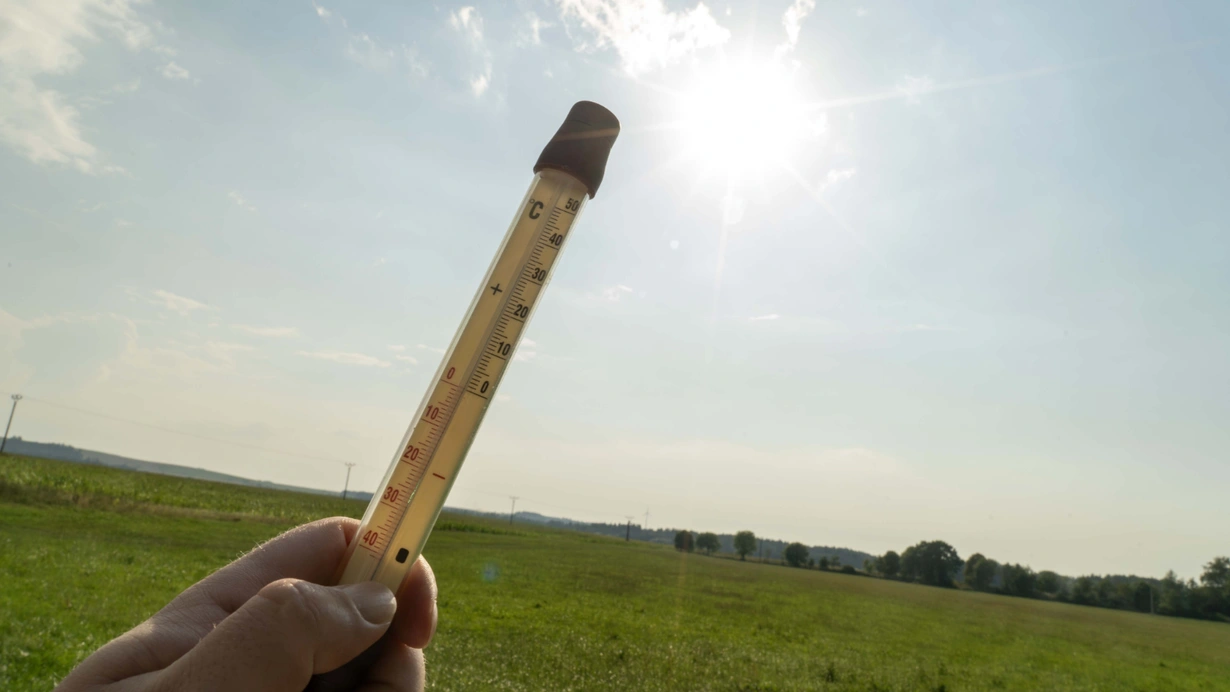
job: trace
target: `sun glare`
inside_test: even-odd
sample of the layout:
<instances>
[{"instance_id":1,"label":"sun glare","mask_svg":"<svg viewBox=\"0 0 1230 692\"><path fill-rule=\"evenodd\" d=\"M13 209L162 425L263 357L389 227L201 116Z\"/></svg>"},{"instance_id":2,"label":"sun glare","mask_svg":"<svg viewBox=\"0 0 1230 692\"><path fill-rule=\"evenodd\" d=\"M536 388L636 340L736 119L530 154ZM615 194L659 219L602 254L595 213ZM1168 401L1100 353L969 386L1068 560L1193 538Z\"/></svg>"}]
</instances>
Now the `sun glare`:
<instances>
[{"instance_id":1,"label":"sun glare","mask_svg":"<svg viewBox=\"0 0 1230 692\"><path fill-rule=\"evenodd\" d=\"M702 164L708 173L723 173L734 176L761 175L768 169L788 161L807 138L815 134L806 119L804 107L789 70L776 62L741 61L722 63L698 75L691 88L685 91L680 102L679 122L689 156Z\"/></svg>"}]
</instances>

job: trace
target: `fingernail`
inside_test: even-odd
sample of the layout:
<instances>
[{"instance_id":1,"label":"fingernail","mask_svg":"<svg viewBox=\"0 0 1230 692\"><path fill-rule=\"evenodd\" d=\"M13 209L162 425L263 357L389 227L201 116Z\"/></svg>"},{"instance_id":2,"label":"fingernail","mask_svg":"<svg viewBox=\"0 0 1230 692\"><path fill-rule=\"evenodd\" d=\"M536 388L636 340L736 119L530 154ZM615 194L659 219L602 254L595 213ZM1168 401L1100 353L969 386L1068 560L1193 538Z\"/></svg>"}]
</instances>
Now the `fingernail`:
<instances>
[{"instance_id":1,"label":"fingernail","mask_svg":"<svg viewBox=\"0 0 1230 692\"><path fill-rule=\"evenodd\" d=\"M392 592L382 584L375 582L365 582L340 587L351 599L364 619L375 625L384 625L391 621L396 611L396 600Z\"/></svg>"}]
</instances>

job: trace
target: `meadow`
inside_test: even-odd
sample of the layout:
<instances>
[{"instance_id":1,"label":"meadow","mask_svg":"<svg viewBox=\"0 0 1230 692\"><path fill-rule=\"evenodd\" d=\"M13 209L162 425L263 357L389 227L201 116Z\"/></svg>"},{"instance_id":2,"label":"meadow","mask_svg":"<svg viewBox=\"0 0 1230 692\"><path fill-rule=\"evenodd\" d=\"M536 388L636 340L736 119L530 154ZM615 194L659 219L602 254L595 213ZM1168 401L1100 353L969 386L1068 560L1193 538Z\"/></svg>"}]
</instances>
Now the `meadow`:
<instances>
[{"instance_id":1,"label":"meadow","mask_svg":"<svg viewBox=\"0 0 1230 692\"><path fill-rule=\"evenodd\" d=\"M1230 625L977 593L676 552L668 547L448 514L425 550L440 582L440 628L427 653L430 689L446 690L1230 690ZM300 522L336 514L359 517L365 505L323 496L232 486L46 460L0 456L0 690L47 690L93 649L147 617L184 588L260 542Z\"/></svg>"}]
</instances>

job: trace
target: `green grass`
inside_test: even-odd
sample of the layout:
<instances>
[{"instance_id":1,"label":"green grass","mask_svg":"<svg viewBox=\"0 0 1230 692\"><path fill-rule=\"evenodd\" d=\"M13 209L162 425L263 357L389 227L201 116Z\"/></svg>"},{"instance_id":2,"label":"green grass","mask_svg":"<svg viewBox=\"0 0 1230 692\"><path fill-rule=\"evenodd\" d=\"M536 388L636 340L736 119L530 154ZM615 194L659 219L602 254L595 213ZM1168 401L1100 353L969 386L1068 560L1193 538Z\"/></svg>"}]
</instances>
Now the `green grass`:
<instances>
[{"instance_id":1,"label":"green grass","mask_svg":"<svg viewBox=\"0 0 1230 692\"><path fill-rule=\"evenodd\" d=\"M668 548L586 535L447 516L426 549L441 584L439 632L428 653L430 687L441 690L1225 690L1230 689L1230 626L912 585L860 577L680 554ZM0 690L46 690L91 650L146 617L185 587L255 545L300 521L336 513L358 515L363 505L328 498L181 480L47 461L0 456Z\"/></svg>"}]
</instances>

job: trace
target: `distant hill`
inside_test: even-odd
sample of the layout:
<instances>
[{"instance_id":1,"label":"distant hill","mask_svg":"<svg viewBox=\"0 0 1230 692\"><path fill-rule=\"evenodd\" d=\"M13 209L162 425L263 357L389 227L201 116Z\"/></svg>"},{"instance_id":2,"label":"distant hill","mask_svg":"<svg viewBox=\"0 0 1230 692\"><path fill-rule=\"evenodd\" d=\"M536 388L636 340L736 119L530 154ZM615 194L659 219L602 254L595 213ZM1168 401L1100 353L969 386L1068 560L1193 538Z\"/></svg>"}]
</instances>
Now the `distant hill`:
<instances>
[{"instance_id":1,"label":"distant hill","mask_svg":"<svg viewBox=\"0 0 1230 692\"><path fill-rule=\"evenodd\" d=\"M625 524L593 523L550 517L533 512L517 512L514 517L515 521L556 527L618 537L629 535L629 527ZM837 561L841 565L848 565L861 569L865 559L875 559L874 555L853 549L827 546L809 546L809 555L815 559L826 556L831 563ZM630 530L630 538L634 540L671 545L679 528L646 529L634 523ZM755 555L774 560L782 559L788 542L758 537L759 548ZM449 507L452 511L493 518L508 518L507 514L465 510ZM733 534L718 534L724 552L733 552Z\"/></svg>"},{"instance_id":2,"label":"distant hill","mask_svg":"<svg viewBox=\"0 0 1230 692\"><path fill-rule=\"evenodd\" d=\"M341 492L335 492L256 480L211 471L199 468L139 460L97 451L80 449L65 444L35 442L13 437L8 440L5 447L6 453L126 469L163 475L234 484L331 496L340 496ZM371 493L350 491L348 497L364 501L370 501Z\"/></svg>"}]
</instances>

